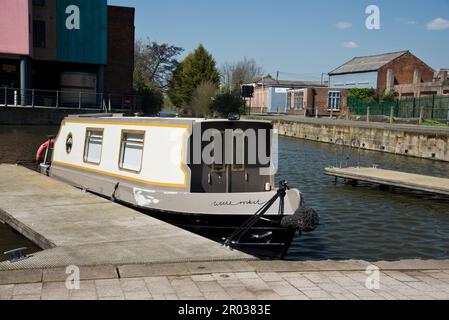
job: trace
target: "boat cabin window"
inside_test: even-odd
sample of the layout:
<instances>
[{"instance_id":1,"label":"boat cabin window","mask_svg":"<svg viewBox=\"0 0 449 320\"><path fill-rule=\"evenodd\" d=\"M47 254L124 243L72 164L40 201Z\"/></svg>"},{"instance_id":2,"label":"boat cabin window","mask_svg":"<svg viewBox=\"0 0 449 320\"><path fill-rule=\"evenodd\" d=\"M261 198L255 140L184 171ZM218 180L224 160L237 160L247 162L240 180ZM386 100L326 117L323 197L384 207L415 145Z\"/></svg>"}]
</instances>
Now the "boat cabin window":
<instances>
[{"instance_id":1,"label":"boat cabin window","mask_svg":"<svg viewBox=\"0 0 449 320\"><path fill-rule=\"evenodd\" d=\"M87 129L86 133L86 137L84 155L84 162L92 164L99 165L101 161L102 148L103 142L103 129Z\"/></svg>"},{"instance_id":2,"label":"boat cabin window","mask_svg":"<svg viewBox=\"0 0 449 320\"><path fill-rule=\"evenodd\" d=\"M120 153L120 160L119 165L120 169L137 173L141 171L142 167L143 153L145 132L130 132L123 132L122 137Z\"/></svg>"}]
</instances>

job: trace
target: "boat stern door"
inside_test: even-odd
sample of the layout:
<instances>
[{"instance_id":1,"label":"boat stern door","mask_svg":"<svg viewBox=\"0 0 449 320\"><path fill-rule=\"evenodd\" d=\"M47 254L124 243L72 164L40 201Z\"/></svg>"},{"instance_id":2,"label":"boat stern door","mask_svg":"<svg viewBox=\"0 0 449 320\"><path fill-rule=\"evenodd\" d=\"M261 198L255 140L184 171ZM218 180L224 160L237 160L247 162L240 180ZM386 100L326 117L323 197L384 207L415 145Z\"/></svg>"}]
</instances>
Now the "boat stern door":
<instances>
[{"instance_id":1,"label":"boat stern door","mask_svg":"<svg viewBox=\"0 0 449 320\"><path fill-rule=\"evenodd\" d=\"M261 122L229 121L223 121L221 122L210 122L202 123L202 130L203 134L207 129L214 129L216 138L211 138L210 141L202 142L202 151L207 154L210 150L211 163L205 163L203 158L203 165L191 165L192 173L192 192L221 193L237 193L260 192L270 191L274 182L274 176L261 175L261 168L268 167L272 164L270 163L263 165L258 162L257 156L249 154L252 152L258 153L259 139L267 139L266 144L266 152L268 158L271 153L270 134L263 136L256 135L260 129L267 129L271 132L271 124Z\"/></svg>"}]
</instances>

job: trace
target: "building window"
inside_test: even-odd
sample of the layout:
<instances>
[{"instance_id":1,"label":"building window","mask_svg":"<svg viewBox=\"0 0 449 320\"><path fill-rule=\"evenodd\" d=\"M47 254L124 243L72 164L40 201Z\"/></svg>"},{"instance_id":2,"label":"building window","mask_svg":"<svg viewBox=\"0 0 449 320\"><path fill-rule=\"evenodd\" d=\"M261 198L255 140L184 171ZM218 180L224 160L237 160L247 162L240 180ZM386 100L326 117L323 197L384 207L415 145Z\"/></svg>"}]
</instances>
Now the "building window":
<instances>
[{"instance_id":1,"label":"building window","mask_svg":"<svg viewBox=\"0 0 449 320\"><path fill-rule=\"evenodd\" d=\"M303 110L304 108L304 92L296 92L294 96L294 109L297 110Z\"/></svg>"},{"instance_id":2,"label":"building window","mask_svg":"<svg viewBox=\"0 0 449 320\"><path fill-rule=\"evenodd\" d=\"M287 110L293 110L294 106L293 108L292 99L293 94L292 92L288 92L287 97Z\"/></svg>"},{"instance_id":3,"label":"building window","mask_svg":"<svg viewBox=\"0 0 449 320\"><path fill-rule=\"evenodd\" d=\"M145 132L135 132L132 131L128 132L123 132L122 137L120 153L119 168L123 170L139 173L142 169L143 153L144 146Z\"/></svg>"},{"instance_id":4,"label":"building window","mask_svg":"<svg viewBox=\"0 0 449 320\"><path fill-rule=\"evenodd\" d=\"M87 129L86 136L85 148L84 153L84 162L92 164L99 165L101 161L102 148L103 142L103 129Z\"/></svg>"},{"instance_id":5,"label":"building window","mask_svg":"<svg viewBox=\"0 0 449 320\"><path fill-rule=\"evenodd\" d=\"M36 48L45 48L46 46L46 26L45 21L38 20L34 20L36 21L33 21L33 46Z\"/></svg>"},{"instance_id":6,"label":"building window","mask_svg":"<svg viewBox=\"0 0 449 320\"><path fill-rule=\"evenodd\" d=\"M32 4L34 5L32 6L45 6L46 1L44 0L33 0Z\"/></svg>"},{"instance_id":7,"label":"building window","mask_svg":"<svg viewBox=\"0 0 449 320\"><path fill-rule=\"evenodd\" d=\"M330 91L328 97L328 110L331 111L340 111L341 97L341 93L338 91Z\"/></svg>"}]
</instances>

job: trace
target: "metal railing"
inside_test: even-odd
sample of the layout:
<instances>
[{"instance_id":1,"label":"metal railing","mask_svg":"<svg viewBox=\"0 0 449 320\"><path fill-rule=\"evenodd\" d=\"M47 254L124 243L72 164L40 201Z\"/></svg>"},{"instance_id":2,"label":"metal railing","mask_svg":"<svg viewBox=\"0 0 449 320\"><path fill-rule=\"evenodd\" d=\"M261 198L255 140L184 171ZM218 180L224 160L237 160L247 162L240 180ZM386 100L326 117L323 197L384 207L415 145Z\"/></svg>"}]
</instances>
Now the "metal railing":
<instances>
[{"instance_id":1,"label":"metal railing","mask_svg":"<svg viewBox=\"0 0 449 320\"><path fill-rule=\"evenodd\" d=\"M29 89L22 90L22 89L4 87L0 89L0 107L17 107L34 108L73 109L99 111L109 112L114 111L136 111L140 110L140 97L132 95L120 95L97 93L90 92L62 90L60 91Z\"/></svg>"}]
</instances>

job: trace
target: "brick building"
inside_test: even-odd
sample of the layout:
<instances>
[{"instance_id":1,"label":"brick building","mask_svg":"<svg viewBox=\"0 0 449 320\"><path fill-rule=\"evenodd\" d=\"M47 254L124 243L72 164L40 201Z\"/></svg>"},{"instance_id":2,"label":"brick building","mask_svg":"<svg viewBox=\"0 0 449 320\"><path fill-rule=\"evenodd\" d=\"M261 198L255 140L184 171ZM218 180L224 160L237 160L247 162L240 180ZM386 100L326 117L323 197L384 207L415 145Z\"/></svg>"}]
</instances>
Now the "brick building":
<instances>
[{"instance_id":1,"label":"brick building","mask_svg":"<svg viewBox=\"0 0 449 320\"><path fill-rule=\"evenodd\" d=\"M356 57L329 73L330 88L342 88L346 89L357 88L372 88L376 89L380 92L387 92L394 89L394 86L400 85L417 84L425 82L431 82L434 76L434 70L414 55L409 51L400 51L402 52L387 53L378 55L361 57Z\"/></svg>"},{"instance_id":2,"label":"brick building","mask_svg":"<svg viewBox=\"0 0 449 320\"><path fill-rule=\"evenodd\" d=\"M1 0L0 8L0 87L15 88L25 91L27 89L88 92L94 95L98 93L128 95L132 93L132 85L134 58L134 8L107 6L107 0Z\"/></svg>"},{"instance_id":3,"label":"brick building","mask_svg":"<svg viewBox=\"0 0 449 320\"><path fill-rule=\"evenodd\" d=\"M135 37L134 16L135 12L134 8L128 8L113 6L108 6L108 62L105 67L104 93L127 94L133 92L134 47Z\"/></svg>"},{"instance_id":4,"label":"brick building","mask_svg":"<svg viewBox=\"0 0 449 320\"><path fill-rule=\"evenodd\" d=\"M254 91L253 98L246 100L247 107L251 109L251 112L264 113L288 113L290 101L289 91L296 89L300 89L322 87L327 87L327 82L322 83L318 82L304 81L294 81L276 80L269 78L260 78L262 79L257 79L248 85L254 86Z\"/></svg>"},{"instance_id":5,"label":"brick building","mask_svg":"<svg viewBox=\"0 0 449 320\"><path fill-rule=\"evenodd\" d=\"M290 90L288 94L288 108L287 112L288 114L312 117L315 116L321 117L334 116L336 117L345 115L348 111L348 97L349 89L339 89L321 88L317 87L315 88L309 88Z\"/></svg>"}]
</instances>

